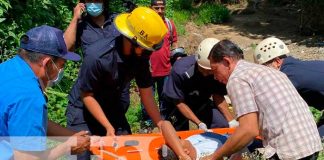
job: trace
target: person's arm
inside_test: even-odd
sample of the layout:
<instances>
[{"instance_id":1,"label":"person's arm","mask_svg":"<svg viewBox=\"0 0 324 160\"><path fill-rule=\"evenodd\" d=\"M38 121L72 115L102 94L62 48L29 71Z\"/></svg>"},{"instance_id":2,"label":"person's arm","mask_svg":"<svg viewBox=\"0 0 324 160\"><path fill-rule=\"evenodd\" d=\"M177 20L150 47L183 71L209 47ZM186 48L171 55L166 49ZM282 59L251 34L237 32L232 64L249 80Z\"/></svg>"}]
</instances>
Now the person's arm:
<instances>
[{"instance_id":1,"label":"person's arm","mask_svg":"<svg viewBox=\"0 0 324 160\"><path fill-rule=\"evenodd\" d=\"M81 153L89 148L90 140L90 138L88 134L90 132L86 131L75 132L71 130L61 126L58 124L50 120L48 120L47 135L48 136L54 136L56 137L48 137L55 140L62 141L62 138L57 136L77 136L75 137L77 140L77 145L72 147L71 148L71 152L74 153Z\"/></svg>"},{"instance_id":2,"label":"person's arm","mask_svg":"<svg viewBox=\"0 0 324 160\"><path fill-rule=\"evenodd\" d=\"M80 139L76 137L80 136L84 136L82 134L84 133L80 132L73 135L68 140L63 143L58 145L54 148L43 151L31 152L33 151L26 151L14 150L14 159L25 160L23 159L30 160L47 159L52 160L53 158L53 160L57 159L65 154L69 154L71 153L75 154L77 153L81 153L90 147L90 140L89 136L88 139L87 143L80 142ZM83 148L79 148L79 150L75 150L75 152L73 152L73 147L77 146L81 143L85 145L84 146Z\"/></svg>"},{"instance_id":3,"label":"person's arm","mask_svg":"<svg viewBox=\"0 0 324 160\"><path fill-rule=\"evenodd\" d=\"M65 155L63 154L68 154L69 148L67 144L65 143L63 143L54 148L50 150L35 152L29 152L17 150L14 150L14 159L25 160L36 160L43 159L54 160L60 158L58 157Z\"/></svg>"},{"instance_id":4,"label":"person's arm","mask_svg":"<svg viewBox=\"0 0 324 160\"><path fill-rule=\"evenodd\" d=\"M82 13L85 9L85 7L84 3L78 3L74 9L73 17L69 25L64 34L64 37L67 48L70 51L74 51L75 44L76 40L77 30L78 23L81 18Z\"/></svg>"},{"instance_id":5,"label":"person's arm","mask_svg":"<svg viewBox=\"0 0 324 160\"><path fill-rule=\"evenodd\" d=\"M95 98L94 99L93 93L87 92L82 92L82 100L86 107L92 115L107 131L107 136L115 136L115 130L114 128L109 121L103 111L100 105Z\"/></svg>"},{"instance_id":6,"label":"person's arm","mask_svg":"<svg viewBox=\"0 0 324 160\"><path fill-rule=\"evenodd\" d=\"M181 144L180 140L176 134L176 132L174 128L170 122L168 121L163 121L161 127L162 133L166 143L176 154L179 158L186 159L190 160L189 159L191 158L185 153L184 149Z\"/></svg>"},{"instance_id":7,"label":"person's arm","mask_svg":"<svg viewBox=\"0 0 324 160\"><path fill-rule=\"evenodd\" d=\"M172 49L178 48L178 40L176 27L173 21L172 20L170 21L173 29L172 35L169 36L173 36L172 40L173 40L171 48Z\"/></svg>"},{"instance_id":8,"label":"person's arm","mask_svg":"<svg viewBox=\"0 0 324 160\"><path fill-rule=\"evenodd\" d=\"M215 160L221 159L225 156L229 156L243 148L257 136L259 135L258 122L258 117L257 112L253 112L244 115L238 118L240 124L236 129L234 133L230 136L222 147L215 151L213 155L212 154L212 159Z\"/></svg>"},{"instance_id":9,"label":"person's arm","mask_svg":"<svg viewBox=\"0 0 324 160\"><path fill-rule=\"evenodd\" d=\"M71 136L77 132L75 132L73 131L64 127L63 127L56 123L48 119L47 135L48 136Z\"/></svg>"},{"instance_id":10,"label":"person's arm","mask_svg":"<svg viewBox=\"0 0 324 160\"><path fill-rule=\"evenodd\" d=\"M224 96L219 95L217 94L213 94L213 100L215 104L215 106L217 106L220 111L224 116L229 123L230 121L234 120L234 118L232 114L229 110L229 107L226 101L225 100Z\"/></svg>"},{"instance_id":11,"label":"person's arm","mask_svg":"<svg viewBox=\"0 0 324 160\"><path fill-rule=\"evenodd\" d=\"M147 88L139 88L140 98L141 96L141 101L143 104L146 111L155 124L161 129L161 124L162 120L153 96L152 86Z\"/></svg>"},{"instance_id":12,"label":"person's arm","mask_svg":"<svg viewBox=\"0 0 324 160\"><path fill-rule=\"evenodd\" d=\"M183 102L179 102L181 103L176 104L177 107L182 114L183 115L188 119L195 123L197 126L202 122L199 119L193 112L188 105Z\"/></svg>"}]
</instances>

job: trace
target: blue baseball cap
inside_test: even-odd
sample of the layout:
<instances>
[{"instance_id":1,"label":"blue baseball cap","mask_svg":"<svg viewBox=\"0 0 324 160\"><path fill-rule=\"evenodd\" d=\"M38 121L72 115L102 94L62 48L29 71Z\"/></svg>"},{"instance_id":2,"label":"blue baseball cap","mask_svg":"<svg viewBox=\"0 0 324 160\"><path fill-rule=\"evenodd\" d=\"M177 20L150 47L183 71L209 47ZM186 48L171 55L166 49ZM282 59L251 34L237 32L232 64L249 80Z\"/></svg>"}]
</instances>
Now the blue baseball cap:
<instances>
[{"instance_id":1,"label":"blue baseball cap","mask_svg":"<svg viewBox=\"0 0 324 160\"><path fill-rule=\"evenodd\" d=\"M41 26L33 28L26 32L26 34L22 36L21 40L20 41L20 48L22 48L26 50L35 52L45 54L62 58L67 60L78 61L82 58L77 54L76 53L67 51L67 48L64 39L62 30L50 26L44 25Z\"/></svg>"}]
</instances>

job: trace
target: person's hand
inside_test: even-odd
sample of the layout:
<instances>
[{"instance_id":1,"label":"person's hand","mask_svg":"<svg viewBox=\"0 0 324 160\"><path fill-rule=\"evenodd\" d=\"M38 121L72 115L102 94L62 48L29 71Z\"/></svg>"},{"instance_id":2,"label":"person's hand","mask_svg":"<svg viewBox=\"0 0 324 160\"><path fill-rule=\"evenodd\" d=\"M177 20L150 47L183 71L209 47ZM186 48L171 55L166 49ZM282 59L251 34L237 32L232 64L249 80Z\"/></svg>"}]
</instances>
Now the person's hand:
<instances>
[{"instance_id":1,"label":"person's hand","mask_svg":"<svg viewBox=\"0 0 324 160\"><path fill-rule=\"evenodd\" d=\"M75 7L74 9L73 18L77 18L77 20L80 20L81 18L82 13L85 12L86 8L84 3L78 3Z\"/></svg>"},{"instance_id":2,"label":"person's hand","mask_svg":"<svg viewBox=\"0 0 324 160\"><path fill-rule=\"evenodd\" d=\"M205 156L201 158L199 159L201 160L213 160L213 155L207 155L209 156ZM220 160L225 160L223 158L219 158L221 159L217 159Z\"/></svg>"},{"instance_id":3,"label":"person's hand","mask_svg":"<svg viewBox=\"0 0 324 160\"><path fill-rule=\"evenodd\" d=\"M95 136L90 136L90 146L95 145L99 143L100 143L101 139L101 137L99 136L93 135Z\"/></svg>"},{"instance_id":4,"label":"person's hand","mask_svg":"<svg viewBox=\"0 0 324 160\"><path fill-rule=\"evenodd\" d=\"M199 160L212 160L212 155L208 155L210 156L205 156L200 158Z\"/></svg>"},{"instance_id":5,"label":"person's hand","mask_svg":"<svg viewBox=\"0 0 324 160\"><path fill-rule=\"evenodd\" d=\"M162 132L162 125L164 122L164 120L161 120L156 124L158 129L159 129L159 132Z\"/></svg>"},{"instance_id":6,"label":"person's hand","mask_svg":"<svg viewBox=\"0 0 324 160\"><path fill-rule=\"evenodd\" d=\"M190 156L188 155L182 155L177 158L180 160L192 160Z\"/></svg>"},{"instance_id":7,"label":"person's hand","mask_svg":"<svg viewBox=\"0 0 324 160\"><path fill-rule=\"evenodd\" d=\"M232 120L228 123L230 128L234 128L239 126L239 122L234 119Z\"/></svg>"},{"instance_id":8,"label":"person's hand","mask_svg":"<svg viewBox=\"0 0 324 160\"><path fill-rule=\"evenodd\" d=\"M107 136L115 136L115 130L113 126L109 125L110 126L106 127L106 132L107 130L106 135Z\"/></svg>"},{"instance_id":9,"label":"person's hand","mask_svg":"<svg viewBox=\"0 0 324 160\"><path fill-rule=\"evenodd\" d=\"M211 130L208 130L207 125L205 123L201 122L198 124L198 128L205 131L205 132L209 132Z\"/></svg>"},{"instance_id":10,"label":"person's hand","mask_svg":"<svg viewBox=\"0 0 324 160\"><path fill-rule=\"evenodd\" d=\"M83 152L89 149L90 145L90 138L88 134L88 131L81 131L73 135L70 139L72 138L75 142L76 140L76 145L71 145L71 153L74 154L78 154Z\"/></svg>"}]
</instances>

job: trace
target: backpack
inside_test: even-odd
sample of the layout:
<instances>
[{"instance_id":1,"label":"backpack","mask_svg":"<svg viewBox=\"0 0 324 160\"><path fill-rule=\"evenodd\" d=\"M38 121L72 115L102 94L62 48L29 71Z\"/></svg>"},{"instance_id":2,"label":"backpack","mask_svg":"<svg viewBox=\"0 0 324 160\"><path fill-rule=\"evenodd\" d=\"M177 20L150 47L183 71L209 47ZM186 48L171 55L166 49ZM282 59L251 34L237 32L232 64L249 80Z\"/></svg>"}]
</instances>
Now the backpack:
<instances>
[{"instance_id":1,"label":"backpack","mask_svg":"<svg viewBox=\"0 0 324 160\"><path fill-rule=\"evenodd\" d=\"M165 20L167 24L170 35L169 38L170 48L172 46L173 42L173 29L171 21L167 18L165 16Z\"/></svg>"}]
</instances>

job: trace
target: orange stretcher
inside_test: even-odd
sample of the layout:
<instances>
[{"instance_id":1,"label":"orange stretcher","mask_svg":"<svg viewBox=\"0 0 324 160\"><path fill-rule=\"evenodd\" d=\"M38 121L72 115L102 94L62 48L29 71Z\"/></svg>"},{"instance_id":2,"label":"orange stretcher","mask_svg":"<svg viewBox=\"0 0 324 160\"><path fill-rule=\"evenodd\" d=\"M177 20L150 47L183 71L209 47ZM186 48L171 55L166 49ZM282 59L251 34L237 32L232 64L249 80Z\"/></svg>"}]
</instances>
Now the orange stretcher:
<instances>
[{"instance_id":1,"label":"orange stretcher","mask_svg":"<svg viewBox=\"0 0 324 160\"><path fill-rule=\"evenodd\" d=\"M100 159L107 160L158 160L158 150L165 142L163 137L161 133L153 133L149 134L137 134L121 136L112 137L106 136L108 137L103 137L103 143L99 143L91 146L90 151ZM192 135L203 133L203 130L192 130L188 131L180 131L176 133L182 140ZM211 129L214 133L223 134L232 134L235 130L232 128L222 128L220 129Z\"/></svg>"}]
</instances>

